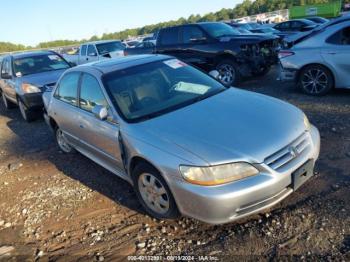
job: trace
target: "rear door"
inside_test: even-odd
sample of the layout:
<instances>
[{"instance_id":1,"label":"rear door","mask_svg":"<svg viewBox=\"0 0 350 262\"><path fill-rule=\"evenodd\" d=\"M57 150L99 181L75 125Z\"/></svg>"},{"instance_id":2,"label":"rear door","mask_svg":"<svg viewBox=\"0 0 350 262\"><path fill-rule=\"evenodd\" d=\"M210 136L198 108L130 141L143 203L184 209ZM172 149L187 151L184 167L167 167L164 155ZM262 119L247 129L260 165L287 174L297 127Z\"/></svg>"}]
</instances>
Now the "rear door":
<instances>
[{"instance_id":1,"label":"rear door","mask_svg":"<svg viewBox=\"0 0 350 262\"><path fill-rule=\"evenodd\" d=\"M82 77L80 90L79 103L79 109L78 120L80 131L80 138L86 152L91 155L94 160L115 170L115 169L122 170L123 166L121 156L118 137L119 133L119 126L110 119L105 120L103 121L95 116L92 112L93 106L100 105L106 107L110 112L110 107L100 83L92 74L84 73Z\"/></svg>"},{"instance_id":2,"label":"rear door","mask_svg":"<svg viewBox=\"0 0 350 262\"><path fill-rule=\"evenodd\" d=\"M79 135L80 129L78 123L77 112L78 114L78 87L81 73L77 72L73 72L65 74L58 84L53 97L49 110L50 110L49 114L56 122L64 134L69 143L77 147L80 147L79 139Z\"/></svg>"},{"instance_id":3,"label":"rear door","mask_svg":"<svg viewBox=\"0 0 350 262\"><path fill-rule=\"evenodd\" d=\"M333 34L327 39L323 49L322 49L321 53L325 61L336 75L336 86L343 88L350 88L350 23L346 23L346 25L338 26Z\"/></svg>"}]
</instances>

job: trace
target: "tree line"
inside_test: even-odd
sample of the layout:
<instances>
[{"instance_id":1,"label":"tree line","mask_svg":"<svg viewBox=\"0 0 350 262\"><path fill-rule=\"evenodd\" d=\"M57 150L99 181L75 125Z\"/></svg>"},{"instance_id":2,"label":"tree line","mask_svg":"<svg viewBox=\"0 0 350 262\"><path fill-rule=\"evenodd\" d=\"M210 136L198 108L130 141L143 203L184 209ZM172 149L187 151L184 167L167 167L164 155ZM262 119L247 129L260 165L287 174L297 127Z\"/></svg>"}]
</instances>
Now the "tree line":
<instances>
[{"instance_id":1,"label":"tree line","mask_svg":"<svg viewBox=\"0 0 350 262\"><path fill-rule=\"evenodd\" d=\"M6 42L0 42L0 53L3 52L17 51L26 49L39 48L48 48L71 45L76 45L87 41L91 41L111 39L119 39L123 40L129 37L148 34L152 33L162 28L170 26L192 23L207 21L215 21L228 20L252 15L284 9L288 9L293 6L309 4L328 3L335 0L254 0L256 1L248 0L244 0L242 3L238 4L233 8L224 8L217 12L213 12L203 15L195 14L191 15L187 18L182 17L177 20L169 21L151 25L147 25L140 28L128 29L119 32L104 34L101 37L93 36L89 39L75 40L59 40L39 43L36 47L28 46ZM342 3L349 3L350 0L346 0Z\"/></svg>"}]
</instances>

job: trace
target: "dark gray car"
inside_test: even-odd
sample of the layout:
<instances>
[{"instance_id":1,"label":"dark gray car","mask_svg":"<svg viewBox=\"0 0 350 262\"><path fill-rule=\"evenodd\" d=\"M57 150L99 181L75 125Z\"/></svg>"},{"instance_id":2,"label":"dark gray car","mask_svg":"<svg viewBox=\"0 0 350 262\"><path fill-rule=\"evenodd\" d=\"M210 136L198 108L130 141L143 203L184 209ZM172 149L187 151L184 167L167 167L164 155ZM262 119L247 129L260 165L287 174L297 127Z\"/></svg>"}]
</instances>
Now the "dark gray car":
<instances>
[{"instance_id":1,"label":"dark gray car","mask_svg":"<svg viewBox=\"0 0 350 262\"><path fill-rule=\"evenodd\" d=\"M18 105L22 116L25 120L29 122L33 120L38 116L37 111L41 112L43 107L42 96L42 92L47 88L52 88L58 79L65 70L70 68L70 64L58 54L52 51L37 51L8 55L3 57L1 65L0 91L5 108L10 109Z\"/></svg>"}]
</instances>

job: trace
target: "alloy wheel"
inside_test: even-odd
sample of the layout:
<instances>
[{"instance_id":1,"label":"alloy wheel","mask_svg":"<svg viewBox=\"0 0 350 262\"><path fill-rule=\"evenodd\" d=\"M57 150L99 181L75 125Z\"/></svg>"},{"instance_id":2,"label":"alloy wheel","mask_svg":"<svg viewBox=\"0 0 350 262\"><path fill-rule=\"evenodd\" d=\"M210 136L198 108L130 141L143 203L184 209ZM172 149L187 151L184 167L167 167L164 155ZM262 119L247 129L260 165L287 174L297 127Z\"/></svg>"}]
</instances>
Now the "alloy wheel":
<instances>
[{"instance_id":1,"label":"alloy wheel","mask_svg":"<svg viewBox=\"0 0 350 262\"><path fill-rule=\"evenodd\" d=\"M144 173L139 176L138 181L138 185L139 191L143 200L147 206L153 211L159 214L164 214L169 211L170 203L169 197L166 189L162 183L153 175L148 173Z\"/></svg>"},{"instance_id":2,"label":"alloy wheel","mask_svg":"<svg viewBox=\"0 0 350 262\"><path fill-rule=\"evenodd\" d=\"M236 74L235 68L232 65L228 64L220 64L217 69L219 73L219 79L222 83L226 85L230 85L235 82Z\"/></svg>"},{"instance_id":3,"label":"alloy wheel","mask_svg":"<svg viewBox=\"0 0 350 262\"><path fill-rule=\"evenodd\" d=\"M327 88L329 84L329 80L327 74L322 70L318 68L317 69L313 68L311 68L304 73L301 80L301 83L304 90L311 94L319 94Z\"/></svg>"},{"instance_id":4,"label":"alloy wheel","mask_svg":"<svg viewBox=\"0 0 350 262\"><path fill-rule=\"evenodd\" d=\"M64 134L61 129L58 128L56 131L56 136L57 142L61 150L66 153L70 153L72 150L72 148L68 143L64 135Z\"/></svg>"}]
</instances>

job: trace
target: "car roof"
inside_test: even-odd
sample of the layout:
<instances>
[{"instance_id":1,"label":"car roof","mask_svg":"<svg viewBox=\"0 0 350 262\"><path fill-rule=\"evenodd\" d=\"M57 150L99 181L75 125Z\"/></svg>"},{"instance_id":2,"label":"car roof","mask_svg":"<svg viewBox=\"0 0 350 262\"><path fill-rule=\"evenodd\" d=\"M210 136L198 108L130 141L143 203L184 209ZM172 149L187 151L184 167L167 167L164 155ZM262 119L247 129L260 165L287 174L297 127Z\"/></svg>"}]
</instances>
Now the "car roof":
<instances>
[{"instance_id":1,"label":"car roof","mask_svg":"<svg viewBox=\"0 0 350 262\"><path fill-rule=\"evenodd\" d=\"M105 60L100 61L87 64L80 65L72 69L73 71L75 70L80 71L84 71L85 68L94 68L104 74L106 74L115 71L126 69L132 67L149 63L163 60L171 58L170 56L162 55L135 55L131 56L126 56L124 57Z\"/></svg>"},{"instance_id":2,"label":"car roof","mask_svg":"<svg viewBox=\"0 0 350 262\"><path fill-rule=\"evenodd\" d=\"M122 42L119 40L101 40L97 41L93 41L84 43L81 45L87 45L92 44L90 45L99 44L114 42Z\"/></svg>"},{"instance_id":3,"label":"car roof","mask_svg":"<svg viewBox=\"0 0 350 262\"><path fill-rule=\"evenodd\" d=\"M10 56L16 59L31 57L36 56L42 55L57 54L53 51L49 50L42 50L38 51L30 51L18 53L10 54L6 56Z\"/></svg>"}]
</instances>

